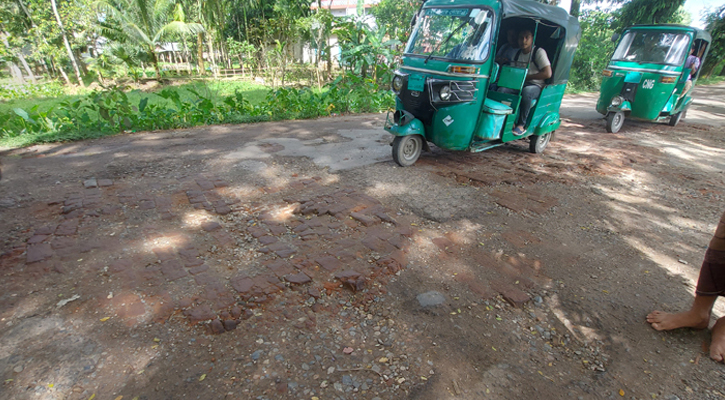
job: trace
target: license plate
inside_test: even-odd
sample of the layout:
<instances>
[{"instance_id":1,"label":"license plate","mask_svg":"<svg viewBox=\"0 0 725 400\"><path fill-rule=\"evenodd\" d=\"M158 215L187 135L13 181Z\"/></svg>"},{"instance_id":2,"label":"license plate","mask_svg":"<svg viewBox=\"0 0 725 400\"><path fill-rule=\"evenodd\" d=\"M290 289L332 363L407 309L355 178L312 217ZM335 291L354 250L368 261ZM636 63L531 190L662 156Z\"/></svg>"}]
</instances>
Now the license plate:
<instances>
[{"instance_id":1,"label":"license plate","mask_svg":"<svg viewBox=\"0 0 725 400\"><path fill-rule=\"evenodd\" d=\"M425 77L421 75L416 75L413 74L409 75L408 80L407 89L411 91L415 91L422 92L424 91Z\"/></svg>"}]
</instances>

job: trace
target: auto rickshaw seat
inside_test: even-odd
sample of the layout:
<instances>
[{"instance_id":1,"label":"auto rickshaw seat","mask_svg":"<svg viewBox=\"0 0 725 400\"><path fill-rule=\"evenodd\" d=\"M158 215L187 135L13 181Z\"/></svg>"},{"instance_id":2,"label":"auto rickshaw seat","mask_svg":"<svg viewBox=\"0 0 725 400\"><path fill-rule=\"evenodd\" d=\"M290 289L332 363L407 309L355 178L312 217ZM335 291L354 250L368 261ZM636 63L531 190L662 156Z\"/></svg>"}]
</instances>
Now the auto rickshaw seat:
<instances>
[{"instance_id":1,"label":"auto rickshaw seat","mask_svg":"<svg viewBox=\"0 0 725 400\"><path fill-rule=\"evenodd\" d=\"M503 65L500 69L498 82L497 83L498 87L501 87L511 89L517 91L517 95L522 88L526 79L527 69L523 68L514 67L509 65Z\"/></svg>"}]
</instances>

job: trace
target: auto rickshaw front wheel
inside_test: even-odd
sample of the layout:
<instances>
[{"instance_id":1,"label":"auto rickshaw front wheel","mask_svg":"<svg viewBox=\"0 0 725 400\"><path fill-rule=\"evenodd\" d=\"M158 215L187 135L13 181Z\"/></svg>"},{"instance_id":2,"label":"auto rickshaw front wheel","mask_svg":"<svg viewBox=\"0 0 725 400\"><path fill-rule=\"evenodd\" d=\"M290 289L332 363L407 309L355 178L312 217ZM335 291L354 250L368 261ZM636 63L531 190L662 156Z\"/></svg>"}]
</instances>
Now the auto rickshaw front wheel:
<instances>
[{"instance_id":1,"label":"auto rickshaw front wheel","mask_svg":"<svg viewBox=\"0 0 725 400\"><path fill-rule=\"evenodd\" d=\"M393 142L392 154L395 162L402 167L407 167L413 165L417 160L421 154L423 146L423 138L419 135L409 135L407 136L396 136Z\"/></svg>"},{"instance_id":2,"label":"auto rickshaw front wheel","mask_svg":"<svg viewBox=\"0 0 725 400\"><path fill-rule=\"evenodd\" d=\"M607 132L612 133L617 133L621 128L623 124L625 119L624 114L620 111L616 112L609 112L606 117L606 128Z\"/></svg>"},{"instance_id":3,"label":"auto rickshaw front wheel","mask_svg":"<svg viewBox=\"0 0 725 400\"><path fill-rule=\"evenodd\" d=\"M551 140L552 136L553 136L554 132L549 132L539 136L533 135L529 137L530 141L530 145L529 150L532 153L539 154L543 152Z\"/></svg>"},{"instance_id":4,"label":"auto rickshaw front wheel","mask_svg":"<svg viewBox=\"0 0 725 400\"><path fill-rule=\"evenodd\" d=\"M685 113L681 111L671 116L669 122L668 121L669 126L673 126L673 127L677 125L683 116L683 113Z\"/></svg>"}]
</instances>

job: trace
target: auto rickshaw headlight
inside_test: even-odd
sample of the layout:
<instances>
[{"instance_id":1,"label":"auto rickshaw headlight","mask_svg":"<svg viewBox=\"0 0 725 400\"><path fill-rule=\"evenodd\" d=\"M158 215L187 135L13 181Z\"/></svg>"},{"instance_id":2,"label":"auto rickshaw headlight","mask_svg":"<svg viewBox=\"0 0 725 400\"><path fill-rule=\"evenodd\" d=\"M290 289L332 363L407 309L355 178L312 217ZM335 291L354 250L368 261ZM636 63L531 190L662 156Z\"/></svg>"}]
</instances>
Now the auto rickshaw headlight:
<instances>
[{"instance_id":1,"label":"auto rickshaw headlight","mask_svg":"<svg viewBox=\"0 0 725 400\"><path fill-rule=\"evenodd\" d=\"M392 88L396 93L401 91L403 84L403 79L401 76L397 75L393 78L392 84Z\"/></svg>"},{"instance_id":2,"label":"auto rickshaw headlight","mask_svg":"<svg viewBox=\"0 0 725 400\"><path fill-rule=\"evenodd\" d=\"M678 77L672 76L661 76L660 78L660 82L663 83L672 83L676 82L677 78Z\"/></svg>"},{"instance_id":3,"label":"auto rickshaw headlight","mask_svg":"<svg viewBox=\"0 0 725 400\"><path fill-rule=\"evenodd\" d=\"M448 101L451 97L451 91L450 86L446 85L442 86L439 92L439 96L442 101Z\"/></svg>"},{"instance_id":4,"label":"auto rickshaw headlight","mask_svg":"<svg viewBox=\"0 0 725 400\"><path fill-rule=\"evenodd\" d=\"M613 98L611 102L611 105L617 107L622 105L624 99L620 96L617 96Z\"/></svg>"}]
</instances>

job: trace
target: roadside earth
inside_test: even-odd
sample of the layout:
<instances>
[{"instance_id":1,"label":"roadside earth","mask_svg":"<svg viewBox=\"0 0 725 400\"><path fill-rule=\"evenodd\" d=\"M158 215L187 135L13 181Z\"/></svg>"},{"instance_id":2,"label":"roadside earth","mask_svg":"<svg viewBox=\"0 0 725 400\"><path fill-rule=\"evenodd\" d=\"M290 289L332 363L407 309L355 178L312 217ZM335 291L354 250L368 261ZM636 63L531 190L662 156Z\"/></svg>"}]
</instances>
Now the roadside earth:
<instances>
[{"instance_id":1,"label":"roadside earth","mask_svg":"<svg viewBox=\"0 0 725 400\"><path fill-rule=\"evenodd\" d=\"M390 138L382 129L383 115L372 115L158 132L6 151L2 156L3 178L0 182L0 358L1 398L78 399L254 398L265 399L517 399L521 398L642 399L715 399L725 396L725 367L707 358L708 331L655 332L643 320L653 308L675 311L688 307L704 250L724 206L725 130L719 122L725 109L718 85L704 91L689 115L678 127L628 121L618 135L606 134L600 116L578 106L597 100L588 95L568 97L564 123L544 155L531 155L524 141L477 154L433 150L410 168L399 168L390 160ZM725 312L718 301L712 321Z\"/></svg>"}]
</instances>

